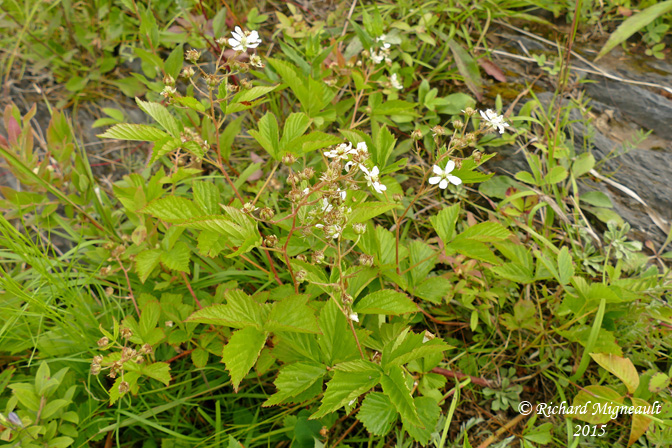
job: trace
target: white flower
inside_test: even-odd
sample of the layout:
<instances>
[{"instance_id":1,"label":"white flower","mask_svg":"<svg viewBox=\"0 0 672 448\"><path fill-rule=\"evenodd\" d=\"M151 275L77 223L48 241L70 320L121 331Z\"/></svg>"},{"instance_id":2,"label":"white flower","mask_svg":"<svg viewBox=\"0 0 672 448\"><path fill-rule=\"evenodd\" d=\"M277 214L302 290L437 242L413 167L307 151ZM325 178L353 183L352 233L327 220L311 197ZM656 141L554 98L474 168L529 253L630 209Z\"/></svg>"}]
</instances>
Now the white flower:
<instances>
[{"instance_id":1,"label":"white flower","mask_svg":"<svg viewBox=\"0 0 672 448\"><path fill-rule=\"evenodd\" d=\"M347 191L342 190L339 188L337 188L337 192L341 197L343 201L345 201L347 196Z\"/></svg>"},{"instance_id":2,"label":"white flower","mask_svg":"<svg viewBox=\"0 0 672 448\"><path fill-rule=\"evenodd\" d=\"M388 189L384 184L380 183L379 176L379 168L376 166L369 172L364 165L360 165L360 169L365 173L365 177L367 181L367 186L371 187L372 186L376 192L381 194Z\"/></svg>"},{"instance_id":3,"label":"white flower","mask_svg":"<svg viewBox=\"0 0 672 448\"><path fill-rule=\"evenodd\" d=\"M391 47L391 44L385 41L387 35L383 34L375 39L378 42L382 42L383 48L388 49Z\"/></svg>"},{"instance_id":4,"label":"white flower","mask_svg":"<svg viewBox=\"0 0 672 448\"><path fill-rule=\"evenodd\" d=\"M378 64L382 62L385 58L385 56L382 52L380 53L375 52L373 49L370 49L370 54L371 60L375 63L373 64Z\"/></svg>"},{"instance_id":5,"label":"white flower","mask_svg":"<svg viewBox=\"0 0 672 448\"><path fill-rule=\"evenodd\" d=\"M310 191L310 190L308 187L304 189L303 192L304 195L308 195Z\"/></svg>"},{"instance_id":6,"label":"white flower","mask_svg":"<svg viewBox=\"0 0 672 448\"><path fill-rule=\"evenodd\" d=\"M489 109L484 112L480 110L480 113L483 118L491 128L498 129L499 133L502 134L504 133L504 128L509 126L502 115L498 115L495 111Z\"/></svg>"},{"instance_id":7,"label":"white flower","mask_svg":"<svg viewBox=\"0 0 672 448\"><path fill-rule=\"evenodd\" d=\"M236 26L234 31L231 33L233 37L229 39L229 43L233 48L234 50L243 52L250 48L256 48L261 42L260 38L257 31L245 32L238 26Z\"/></svg>"},{"instance_id":8,"label":"white flower","mask_svg":"<svg viewBox=\"0 0 672 448\"><path fill-rule=\"evenodd\" d=\"M364 155L364 154L368 155L368 148L365 142L360 142L359 144L358 142L356 149L360 154L360 155Z\"/></svg>"},{"instance_id":9,"label":"white flower","mask_svg":"<svg viewBox=\"0 0 672 448\"><path fill-rule=\"evenodd\" d=\"M328 213L333 209L333 207L329 202L327 198L323 198L323 203L322 210L323 212Z\"/></svg>"},{"instance_id":10,"label":"white flower","mask_svg":"<svg viewBox=\"0 0 672 448\"><path fill-rule=\"evenodd\" d=\"M326 157L339 159L342 160L347 160L350 153L352 153L352 144L350 143L347 144L344 143L340 144L334 149L330 151L326 151L324 154Z\"/></svg>"},{"instance_id":11,"label":"white flower","mask_svg":"<svg viewBox=\"0 0 672 448\"><path fill-rule=\"evenodd\" d=\"M352 161L350 161L345 164L344 169L347 172L349 172L350 168L354 165L354 162Z\"/></svg>"},{"instance_id":12,"label":"white flower","mask_svg":"<svg viewBox=\"0 0 672 448\"><path fill-rule=\"evenodd\" d=\"M356 312L354 312L349 315L349 319L356 322L359 322L358 315Z\"/></svg>"},{"instance_id":13,"label":"white flower","mask_svg":"<svg viewBox=\"0 0 672 448\"><path fill-rule=\"evenodd\" d=\"M442 170L439 166L435 165L433 167L433 171L437 176L429 178L429 183L433 185L439 184L439 188L443 189L447 188L449 182L455 185L459 185L463 182L461 179L455 176L449 174L454 170L455 166L455 162L451 160L447 163L446 168Z\"/></svg>"},{"instance_id":14,"label":"white flower","mask_svg":"<svg viewBox=\"0 0 672 448\"><path fill-rule=\"evenodd\" d=\"M398 90L399 90L403 89L403 85L401 84L402 80L397 78L397 74L395 73L389 78L391 83L392 87Z\"/></svg>"}]
</instances>

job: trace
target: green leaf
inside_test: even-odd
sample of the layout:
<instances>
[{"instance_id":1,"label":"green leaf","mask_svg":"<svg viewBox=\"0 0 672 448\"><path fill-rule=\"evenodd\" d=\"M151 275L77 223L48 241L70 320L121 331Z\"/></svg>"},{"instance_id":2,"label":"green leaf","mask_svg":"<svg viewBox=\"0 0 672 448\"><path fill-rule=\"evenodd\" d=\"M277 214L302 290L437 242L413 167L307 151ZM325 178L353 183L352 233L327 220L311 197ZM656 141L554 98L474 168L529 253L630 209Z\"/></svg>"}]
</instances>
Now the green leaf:
<instances>
[{"instance_id":1,"label":"green leaf","mask_svg":"<svg viewBox=\"0 0 672 448\"><path fill-rule=\"evenodd\" d=\"M348 324L346 318L333 301L329 300L322 308L319 318L319 324L322 334L318 336L318 342L325 363L330 366L340 362L356 359L360 356L357 347L355 339L351 332Z\"/></svg>"},{"instance_id":2,"label":"green leaf","mask_svg":"<svg viewBox=\"0 0 672 448\"><path fill-rule=\"evenodd\" d=\"M612 354L594 353L589 353L593 360L606 370L618 377L626 386L630 394L634 394L639 385L639 375L634 365L629 359L620 357Z\"/></svg>"},{"instance_id":3,"label":"green leaf","mask_svg":"<svg viewBox=\"0 0 672 448\"><path fill-rule=\"evenodd\" d=\"M590 191L585 193L580 196L580 201L597 207L612 208L613 204L607 195L599 191Z\"/></svg>"},{"instance_id":4,"label":"green leaf","mask_svg":"<svg viewBox=\"0 0 672 448\"><path fill-rule=\"evenodd\" d=\"M156 141L171 137L167 133L153 126L136 124L117 124L102 134L96 135L100 138L105 138L136 141Z\"/></svg>"},{"instance_id":5,"label":"green leaf","mask_svg":"<svg viewBox=\"0 0 672 448\"><path fill-rule=\"evenodd\" d=\"M203 323L208 324L221 325L236 328L243 328L251 325L260 330L262 329L262 312L261 305L252 298L240 290L228 290L225 294L227 304L218 304L206 307L193 313L186 321L190 322Z\"/></svg>"},{"instance_id":6,"label":"green leaf","mask_svg":"<svg viewBox=\"0 0 672 448\"><path fill-rule=\"evenodd\" d=\"M406 294L392 290L382 290L370 294L357 301L353 307L353 311L363 314L379 314L398 315L418 311L417 306Z\"/></svg>"},{"instance_id":7,"label":"green leaf","mask_svg":"<svg viewBox=\"0 0 672 448\"><path fill-rule=\"evenodd\" d=\"M149 115L167 131L171 135L174 137L179 137L182 130L181 127L177 121L170 113L165 106L158 103L148 102L143 101L136 97L136 102L140 109Z\"/></svg>"},{"instance_id":8,"label":"green leaf","mask_svg":"<svg viewBox=\"0 0 672 448\"><path fill-rule=\"evenodd\" d=\"M60 399L54 399L56 400L51 400L47 402L43 409L41 414L41 418L45 421L49 421L53 417L54 417L57 412L68 406L71 402L70 400Z\"/></svg>"},{"instance_id":9,"label":"green leaf","mask_svg":"<svg viewBox=\"0 0 672 448\"><path fill-rule=\"evenodd\" d=\"M312 120L303 113L292 113L287 118L284 125L282 138L281 138L279 147L281 151L288 149L288 144L293 140L303 135L310 125Z\"/></svg>"},{"instance_id":10,"label":"green leaf","mask_svg":"<svg viewBox=\"0 0 672 448\"><path fill-rule=\"evenodd\" d=\"M670 377L662 372L657 372L651 376L648 386L649 391L653 393L660 393L663 389L667 388L670 382Z\"/></svg>"},{"instance_id":11,"label":"green leaf","mask_svg":"<svg viewBox=\"0 0 672 448\"><path fill-rule=\"evenodd\" d=\"M195 98L191 97L174 97L174 101L181 105L199 112L205 112L206 108L202 103Z\"/></svg>"},{"instance_id":12,"label":"green leaf","mask_svg":"<svg viewBox=\"0 0 672 448\"><path fill-rule=\"evenodd\" d=\"M184 241L179 241L170 251L162 252L160 260L167 268L182 272L189 273L189 264L191 251L188 245Z\"/></svg>"},{"instance_id":13,"label":"green leaf","mask_svg":"<svg viewBox=\"0 0 672 448\"><path fill-rule=\"evenodd\" d=\"M396 140L385 124L376 133L374 140L375 142L371 155L375 165L379 166L382 170L387 165L387 161L395 148Z\"/></svg>"},{"instance_id":14,"label":"green leaf","mask_svg":"<svg viewBox=\"0 0 672 448\"><path fill-rule=\"evenodd\" d=\"M262 404L264 407L276 405L289 400L305 391L323 377L326 372L326 367L322 364L307 362L299 362L283 366L274 382L277 392Z\"/></svg>"},{"instance_id":15,"label":"green leaf","mask_svg":"<svg viewBox=\"0 0 672 448\"><path fill-rule=\"evenodd\" d=\"M672 0L668 0L653 5L633 15L625 20L611 35L608 40L600 51L595 59L597 61L619 44L624 42L635 33L641 30L654 20L672 10Z\"/></svg>"},{"instance_id":16,"label":"green leaf","mask_svg":"<svg viewBox=\"0 0 672 448\"><path fill-rule=\"evenodd\" d=\"M48 448L66 448L73 444L74 443L74 439L70 437L64 436L61 436L53 438L49 441ZM46 421L46 416L45 419Z\"/></svg>"},{"instance_id":17,"label":"green leaf","mask_svg":"<svg viewBox=\"0 0 672 448\"><path fill-rule=\"evenodd\" d=\"M501 277L508 280L519 283L528 284L535 281L534 273L531 269L518 263L506 263L499 266L492 267L490 270Z\"/></svg>"},{"instance_id":18,"label":"green leaf","mask_svg":"<svg viewBox=\"0 0 672 448\"><path fill-rule=\"evenodd\" d=\"M138 253L135 259L136 265L136 271L143 285L151 273L159 264L160 259L163 251L159 249L154 249L150 250L146 250Z\"/></svg>"},{"instance_id":19,"label":"green leaf","mask_svg":"<svg viewBox=\"0 0 672 448\"><path fill-rule=\"evenodd\" d=\"M403 419L402 420L404 428L412 438L423 446L427 445L431 436L434 431L440 416L440 408L436 401L429 397L424 396L420 397L415 397L414 402L416 408L420 419L423 423L423 427L416 426Z\"/></svg>"},{"instance_id":20,"label":"green leaf","mask_svg":"<svg viewBox=\"0 0 672 448\"><path fill-rule=\"evenodd\" d=\"M314 419L322 417L341 408L348 403L354 400L374 387L379 383L381 376L381 371L375 364L368 362L360 370L348 371L344 371L336 370L332 379L327 383L327 387L319 409L309 418Z\"/></svg>"},{"instance_id":21,"label":"green leaf","mask_svg":"<svg viewBox=\"0 0 672 448\"><path fill-rule=\"evenodd\" d=\"M280 160L282 156L280 153L279 144L280 139L277 120L274 114L268 111L258 122L259 130L249 130L248 132L275 160Z\"/></svg>"},{"instance_id":22,"label":"green leaf","mask_svg":"<svg viewBox=\"0 0 672 448\"><path fill-rule=\"evenodd\" d=\"M486 244L475 240L467 239L457 239L446 245L446 252L448 255L457 252L471 258L498 265L500 261L498 257L494 253Z\"/></svg>"},{"instance_id":23,"label":"green leaf","mask_svg":"<svg viewBox=\"0 0 672 448\"><path fill-rule=\"evenodd\" d=\"M450 39L448 44L454 56L457 67L459 72L462 76L466 85L479 101L481 101L483 97L482 92L482 82L478 65L464 48L454 40Z\"/></svg>"},{"instance_id":24,"label":"green leaf","mask_svg":"<svg viewBox=\"0 0 672 448\"><path fill-rule=\"evenodd\" d=\"M215 184L211 182L199 181L194 181L192 187L194 194L194 198L197 205L208 214L213 215L217 214L220 210L219 204L220 200L220 194L219 190Z\"/></svg>"},{"instance_id":25,"label":"green leaf","mask_svg":"<svg viewBox=\"0 0 672 448\"><path fill-rule=\"evenodd\" d=\"M164 68L167 74L171 75L175 80L179 75L182 69L184 61L184 51L182 45L177 45L173 50L165 61Z\"/></svg>"},{"instance_id":26,"label":"green leaf","mask_svg":"<svg viewBox=\"0 0 672 448\"><path fill-rule=\"evenodd\" d=\"M611 419L611 415L606 412L599 412L595 405L604 407L606 405L612 406L621 405L624 398L611 388L603 386L586 386L584 389L580 390L574 399L572 405L577 412L565 415L594 425L608 423ZM582 411L583 406L586 406L586 412Z\"/></svg>"},{"instance_id":27,"label":"green leaf","mask_svg":"<svg viewBox=\"0 0 672 448\"><path fill-rule=\"evenodd\" d=\"M363 223L396 207L397 207L397 204L380 202L364 202L355 207L350 216L349 223Z\"/></svg>"},{"instance_id":28,"label":"green leaf","mask_svg":"<svg viewBox=\"0 0 672 448\"><path fill-rule=\"evenodd\" d=\"M169 223L178 223L196 217L202 216L205 213L192 201L183 197L173 196L169 196L164 198L158 199L151 202L141 210L157 218Z\"/></svg>"},{"instance_id":29,"label":"green leaf","mask_svg":"<svg viewBox=\"0 0 672 448\"><path fill-rule=\"evenodd\" d=\"M567 170L562 166L556 164L551 170L544 179L544 184L550 185L558 183L564 180L568 175Z\"/></svg>"},{"instance_id":30,"label":"green leaf","mask_svg":"<svg viewBox=\"0 0 672 448\"><path fill-rule=\"evenodd\" d=\"M413 291L413 295L436 304L440 304L444 298L452 291L453 285L451 281L446 278L439 276L432 277L429 277L425 279L416 286Z\"/></svg>"},{"instance_id":31,"label":"green leaf","mask_svg":"<svg viewBox=\"0 0 672 448\"><path fill-rule=\"evenodd\" d=\"M341 139L338 137L318 131L314 131L308 134L300 136L286 144L283 149L284 152L290 152L296 155L300 155L340 143Z\"/></svg>"},{"instance_id":32,"label":"green leaf","mask_svg":"<svg viewBox=\"0 0 672 448\"><path fill-rule=\"evenodd\" d=\"M320 328L318 327L314 312L307 304L308 295L298 294L293 294L278 302L274 303L269 315L265 328L268 331L287 331L303 333L320 333Z\"/></svg>"},{"instance_id":33,"label":"green leaf","mask_svg":"<svg viewBox=\"0 0 672 448\"><path fill-rule=\"evenodd\" d=\"M279 86L253 86L255 87L238 92L233 98L231 102L233 103L250 102L276 89Z\"/></svg>"},{"instance_id":34,"label":"green leaf","mask_svg":"<svg viewBox=\"0 0 672 448\"><path fill-rule=\"evenodd\" d=\"M362 423L369 433L380 436L384 436L391 430L393 425L397 419L398 414L387 395L379 392L371 392L364 399L356 418Z\"/></svg>"},{"instance_id":35,"label":"green leaf","mask_svg":"<svg viewBox=\"0 0 672 448\"><path fill-rule=\"evenodd\" d=\"M558 270L559 280L562 285L567 285L574 274L574 269L571 256L567 247L563 245L563 247L558 255Z\"/></svg>"},{"instance_id":36,"label":"green leaf","mask_svg":"<svg viewBox=\"0 0 672 448\"><path fill-rule=\"evenodd\" d=\"M647 414L632 414L632 424L629 438L628 442L628 446L632 446L641 436L645 434L652 420ZM650 406L649 403L642 399L633 397L632 400L632 407L640 407L644 408Z\"/></svg>"},{"instance_id":37,"label":"green leaf","mask_svg":"<svg viewBox=\"0 0 672 448\"><path fill-rule=\"evenodd\" d=\"M209 354L207 350L199 347L194 350L191 354L191 358L193 363L196 368L202 368L206 366L209 358Z\"/></svg>"},{"instance_id":38,"label":"green leaf","mask_svg":"<svg viewBox=\"0 0 672 448\"><path fill-rule=\"evenodd\" d=\"M170 370L170 365L165 362L156 362L151 364L145 364L141 365L141 371L142 375L146 376L161 382L168 387L171 379Z\"/></svg>"},{"instance_id":39,"label":"green leaf","mask_svg":"<svg viewBox=\"0 0 672 448\"><path fill-rule=\"evenodd\" d=\"M141 315L139 322L140 336L144 340L149 333L157 327L161 313L161 308L158 301L153 300L146 303L142 306L142 310Z\"/></svg>"},{"instance_id":40,"label":"green leaf","mask_svg":"<svg viewBox=\"0 0 672 448\"><path fill-rule=\"evenodd\" d=\"M494 222L483 222L467 228L466 230L458 235L456 239L469 239L481 242L498 242L507 239L511 234L505 227L498 223Z\"/></svg>"},{"instance_id":41,"label":"green leaf","mask_svg":"<svg viewBox=\"0 0 672 448\"><path fill-rule=\"evenodd\" d=\"M256 362L261 351L266 344L267 333L260 331L253 327L248 326L233 333L227 344L223 350L223 361L231 376L231 381L235 392L238 392L238 388L242 380L249 372Z\"/></svg>"},{"instance_id":42,"label":"green leaf","mask_svg":"<svg viewBox=\"0 0 672 448\"><path fill-rule=\"evenodd\" d=\"M222 133L220 133L219 143L219 147L221 152L224 159L229 159L231 153L234 140L236 136L241 134L242 122L245 117L242 115L237 118L229 122Z\"/></svg>"},{"instance_id":43,"label":"green leaf","mask_svg":"<svg viewBox=\"0 0 672 448\"><path fill-rule=\"evenodd\" d=\"M410 423L419 427L424 428L425 426L420 419L412 397L410 391L407 386L402 369L397 366L391 366L388 373L384 375L380 381L383 391L388 397L399 413L402 421Z\"/></svg>"},{"instance_id":44,"label":"green leaf","mask_svg":"<svg viewBox=\"0 0 672 448\"><path fill-rule=\"evenodd\" d=\"M578 178L584 174L590 171L594 167L595 163L595 159L593 155L589 152L585 152L577 157L572 166L572 173L575 178Z\"/></svg>"},{"instance_id":45,"label":"green leaf","mask_svg":"<svg viewBox=\"0 0 672 448\"><path fill-rule=\"evenodd\" d=\"M443 209L434 216L430 216L430 221L438 235L445 245L453 239L455 232L455 228L460 209L459 203L454 205Z\"/></svg>"}]
</instances>

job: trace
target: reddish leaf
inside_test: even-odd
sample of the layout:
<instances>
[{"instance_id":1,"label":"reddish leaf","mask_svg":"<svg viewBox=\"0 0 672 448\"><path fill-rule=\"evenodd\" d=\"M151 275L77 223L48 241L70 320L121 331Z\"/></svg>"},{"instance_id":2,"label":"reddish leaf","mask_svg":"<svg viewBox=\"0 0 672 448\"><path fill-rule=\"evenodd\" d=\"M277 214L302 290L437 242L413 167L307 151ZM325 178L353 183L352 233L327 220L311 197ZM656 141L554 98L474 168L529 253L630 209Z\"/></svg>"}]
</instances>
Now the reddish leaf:
<instances>
[{"instance_id":1,"label":"reddish leaf","mask_svg":"<svg viewBox=\"0 0 672 448\"><path fill-rule=\"evenodd\" d=\"M484 69L487 74L491 76L495 79L500 82L508 82L505 76L499 67L491 61L483 58L478 60L479 65Z\"/></svg>"}]
</instances>

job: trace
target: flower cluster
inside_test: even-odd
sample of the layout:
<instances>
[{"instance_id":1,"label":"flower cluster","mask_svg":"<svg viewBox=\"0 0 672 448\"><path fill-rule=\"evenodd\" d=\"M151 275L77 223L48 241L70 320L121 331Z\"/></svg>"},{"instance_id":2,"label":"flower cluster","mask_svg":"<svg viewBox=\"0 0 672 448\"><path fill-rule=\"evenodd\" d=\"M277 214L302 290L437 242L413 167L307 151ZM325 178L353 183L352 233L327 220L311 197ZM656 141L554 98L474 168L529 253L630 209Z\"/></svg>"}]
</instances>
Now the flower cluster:
<instances>
[{"instance_id":1,"label":"flower cluster","mask_svg":"<svg viewBox=\"0 0 672 448\"><path fill-rule=\"evenodd\" d=\"M509 124L507 123L502 115L498 115L494 110L488 109L485 112L480 110L480 114L484 120L486 126L492 129L497 129L501 135L503 134L506 127L509 127Z\"/></svg>"},{"instance_id":2,"label":"flower cluster","mask_svg":"<svg viewBox=\"0 0 672 448\"><path fill-rule=\"evenodd\" d=\"M123 379L124 369L124 363L129 362L133 362L139 364L145 362L145 355L150 355L153 351L152 345L144 344L136 350L125 345L121 347L120 351L111 353L106 357L99 355L94 356L91 365L90 371L92 375L99 375L103 369L109 369L108 377L115 379L119 374ZM110 341L108 337L103 337L98 340L97 344L101 349L106 350L110 347ZM132 331L124 326L120 331L120 335L127 341L132 337ZM122 381L120 385L120 393L122 394L129 390L127 387L128 383Z\"/></svg>"}]
</instances>

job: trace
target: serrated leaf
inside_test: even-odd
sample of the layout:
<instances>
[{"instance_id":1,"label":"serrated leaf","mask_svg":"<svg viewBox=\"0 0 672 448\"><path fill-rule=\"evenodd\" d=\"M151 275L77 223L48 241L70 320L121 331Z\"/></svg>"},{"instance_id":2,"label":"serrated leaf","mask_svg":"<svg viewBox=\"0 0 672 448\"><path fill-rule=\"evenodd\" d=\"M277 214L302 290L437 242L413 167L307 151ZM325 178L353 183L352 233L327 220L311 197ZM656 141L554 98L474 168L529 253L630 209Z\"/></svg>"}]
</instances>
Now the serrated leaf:
<instances>
[{"instance_id":1,"label":"serrated leaf","mask_svg":"<svg viewBox=\"0 0 672 448\"><path fill-rule=\"evenodd\" d=\"M141 367L141 371L142 375L149 377L161 382L168 387L171 379L170 370L170 365L165 362L156 362L151 364L143 364Z\"/></svg>"},{"instance_id":2,"label":"serrated leaf","mask_svg":"<svg viewBox=\"0 0 672 448\"><path fill-rule=\"evenodd\" d=\"M258 122L259 130L249 130L248 132L275 160L280 160L282 156L280 152L279 144L280 140L278 125L277 119L273 113L267 112Z\"/></svg>"},{"instance_id":3,"label":"serrated leaf","mask_svg":"<svg viewBox=\"0 0 672 448\"><path fill-rule=\"evenodd\" d=\"M338 370L334 373L334 377L327 383L327 388L324 394L320 408L309 418L313 419L321 417L337 410L354 400L374 387L379 383L381 376L380 370L372 367L368 370L352 372L346 372Z\"/></svg>"},{"instance_id":4,"label":"serrated leaf","mask_svg":"<svg viewBox=\"0 0 672 448\"><path fill-rule=\"evenodd\" d=\"M186 321L190 322L203 323L208 324L221 325L236 328L242 328L251 325L261 330L262 326L262 312L261 305L252 298L240 290L230 290L225 293L226 304L218 304L206 307L193 313Z\"/></svg>"},{"instance_id":5,"label":"serrated leaf","mask_svg":"<svg viewBox=\"0 0 672 448\"><path fill-rule=\"evenodd\" d=\"M469 239L482 242L498 242L507 239L511 234L505 227L498 223L492 222L482 222L468 228L463 232L459 234L456 238L465 239Z\"/></svg>"},{"instance_id":6,"label":"serrated leaf","mask_svg":"<svg viewBox=\"0 0 672 448\"><path fill-rule=\"evenodd\" d=\"M194 366L198 368L202 368L206 366L208 361L209 355L208 351L203 349L199 347L194 350L191 354L191 358Z\"/></svg>"},{"instance_id":7,"label":"serrated leaf","mask_svg":"<svg viewBox=\"0 0 672 448\"><path fill-rule=\"evenodd\" d=\"M189 264L191 251L186 243L180 240L171 250L162 252L160 259L165 266L170 269L182 272L189 273Z\"/></svg>"},{"instance_id":8,"label":"serrated leaf","mask_svg":"<svg viewBox=\"0 0 672 448\"><path fill-rule=\"evenodd\" d=\"M566 246L564 246L558 255L558 272L560 283L563 285L567 285L574 274L574 267L572 262L572 258Z\"/></svg>"},{"instance_id":9,"label":"serrated leaf","mask_svg":"<svg viewBox=\"0 0 672 448\"><path fill-rule=\"evenodd\" d=\"M397 204L380 202L367 202L359 204L350 214L349 223L363 223L392 209L398 206Z\"/></svg>"},{"instance_id":10,"label":"serrated leaf","mask_svg":"<svg viewBox=\"0 0 672 448\"><path fill-rule=\"evenodd\" d=\"M657 372L651 376L648 387L649 391L653 393L658 393L664 389L669 385L670 381L670 377L662 372Z\"/></svg>"},{"instance_id":11,"label":"serrated leaf","mask_svg":"<svg viewBox=\"0 0 672 448\"><path fill-rule=\"evenodd\" d=\"M414 402L419 417L422 422L424 427L421 427L411 424L407 421L402 419L404 429L405 429L412 438L423 446L426 446L431 436L434 431L439 419L441 411L439 406L435 400L429 397L415 397Z\"/></svg>"},{"instance_id":12,"label":"serrated leaf","mask_svg":"<svg viewBox=\"0 0 672 448\"><path fill-rule=\"evenodd\" d=\"M228 123L223 132L220 133L219 142L219 146L223 159L229 159L234 141L235 137L241 134L242 122L245 117L242 115Z\"/></svg>"},{"instance_id":13,"label":"serrated leaf","mask_svg":"<svg viewBox=\"0 0 672 448\"><path fill-rule=\"evenodd\" d=\"M275 302L272 307L265 328L268 331L287 331L303 333L320 333L320 329L317 324L317 320L313 310L307 305L308 295L297 294L293 294L279 302Z\"/></svg>"},{"instance_id":14,"label":"serrated leaf","mask_svg":"<svg viewBox=\"0 0 672 448\"><path fill-rule=\"evenodd\" d=\"M204 212L192 201L183 197L173 196L163 198L152 201L143 208L141 212L149 213L153 216L169 223L177 223L204 215Z\"/></svg>"},{"instance_id":15,"label":"serrated leaf","mask_svg":"<svg viewBox=\"0 0 672 448\"><path fill-rule=\"evenodd\" d=\"M292 113L287 118L283 127L283 134L281 139L279 148L282 151L288 150L288 144L292 141L303 135L310 125L312 120L303 113Z\"/></svg>"},{"instance_id":16,"label":"serrated leaf","mask_svg":"<svg viewBox=\"0 0 672 448\"><path fill-rule=\"evenodd\" d=\"M230 374L233 387L237 393L241 381L249 372L256 362L262 349L265 345L267 336L267 332L262 332L251 326L248 326L233 333L222 353L223 361Z\"/></svg>"},{"instance_id":17,"label":"serrated leaf","mask_svg":"<svg viewBox=\"0 0 672 448\"><path fill-rule=\"evenodd\" d=\"M493 272L503 278L514 282L526 284L532 283L535 279L534 272L525 266L518 263L505 263L500 266L495 266L490 269Z\"/></svg>"},{"instance_id":18,"label":"serrated leaf","mask_svg":"<svg viewBox=\"0 0 672 448\"><path fill-rule=\"evenodd\" d=\"M280 370L278 376L274 382L277 392L262 404L264 407L276 405L281 403L304 392L324 376L326 372L326 367L322 364L306 362L299 362L292 364L283 366Z\"/></svg>"},{"instance_id":19,"label":"serrated leaf","mask_svg":"<svg viewBox=\"0 0 672 448\"><path fill-rule=\"evenodd\" d=\"M161 313L161 308L159 302L155 300L147 302L142 306L142 310L139 322L140 336L144 340L146 335L151 331L155 329L158 323Z\"/></svg>"},{"instance_id":20,"label":"serrated leaf","mask_svg":"<svg viewBox=\"0 0 672 448\"><path fill-rule=\"evenodd\" d=\"M100 138L105 138L125 140L136 141L158 141L171 136L169 134L153 126L137 124L117 124L102 134L96 136Z\"/></svg>"},{"instance_id":21,"label":"serrated leaf","mask_svg":"<svg viewBox=\"0 0 672 448\"><path fill-rule=\"evenodd\" d=\"M406 421L421 428L425 427L423 423L420 419L412 397L410 391L407 386L402 369L397 366L391 366L388 373L383 376L380 381L384 393L389 397L391 402L399 413L402 421Z\"/></svg>"},{"instance_id":22,"label":"serrated leaf","mask_svg":"<svg viewBox=\"0 0 672 448\"><path fill-rule=\"evenodd\" d=\"M431 302L437 304L441 303L444 297L445 297L453 290L453 283L446 278L439 276L433 276L425 279L416 286L413 291L414 296Z\"/></svg>"},{"instance_id":23,"label":"serrated leaf","mask_svg":"<svg viewBox=\"0 0 672 448\"><path fill-rule=\"evenodd\" d=\"M398 315L418 311L417 306L406 294L392 290L382 290L370 294L357 301L353 307L353 311L362 314L379 314Z\"/></svg>"},{"instance_id":24,"label":"serrated leaf","mask_svg":"<svg viewBox=\"0 0 672 448\"><path fill-rule=\"evenodd\" d=\"M430 221L437 234L441 239L443 241L444 245L450 242L453 238L455 234L455 228L460 209L459 203L443 209L438 213L430 218Z\"/></svg>"},{"instance_id":25,"label":"serrated leaf","mask_svg":"<svg viewBox=\"0 0 672 448\"><path fill-rule=\"evenodd\" d=\"M191 97L174 97L174 101L180 105L194 110L200 112L205 112L206 108L200 101L195 98Z\"/></svg>"},{"instance_id":26,"label":"serrated leaf","mask_svg":"<svg viewBox=\"0 0 672 448\"><path fill-rule=\"evenodd\" d=\"M639 385L639 375L634 365L629 359L620 357L612 354L594 353L589 353L593 360L606 370L618 377L626 386L628 390L633 395Z\"/></svg>"},{"instance_id":27,"label":"serrated leaf","mask_svg":"<svg viewBox=\"0 0 672 448\"><path fill-rule=\"evenodd\" d=\"M367 395L363 401L359 411L357 414L357 418L372 435L385 436L391 429L393 424L396 422L398 414L387 395L379 392L372 392Z\"/></svg>"},{"instance_id":28,"label":"serrated leaf","mask_svg":"<svg viewBox=\"0 0 672 448\"><path fill-rule=\"evenodd\" d=\"M233 98L231 102L234 103L250 102L260 97L269 93L277 88L279 86L254 86L249 89L243 90L237 93Z\"/></svg>"},{"instance_id":29,"label":"serrated leaf","mask_svg":"<svg viewBox=\"0 0 672 448\"><path fill-rule=\"evenodd\" d=\"M200 209L204 210L207 215L214 215L218 213L220 209L219 205L220 199L220 195L219 190L216 185L211 182L199 181L194 181L191 188L193 189L195 202Z\"/></svg>"},{"instance_id":30,"label":"serrated leaf","mask_svg":"<svg viewBox=\"0 0 672 448\"><path fill-rule=\"evenodd\" d=\"M136 271L143 285L151 273L158 265L163 251L159 249L154 249L150 250L146 250L138 253L135 259L136 267L135 265Z\"/></svg>"},{"instance_id":31,"label":"serrated leaf","mask_svg":"<svg viewBox=\"0 0 672 448\"><path fill-rule=\"evenodd\" d=\"M327 365L332 366L337 363L359 358L359 354L355 339L351 332L346 319L342 312L338 309L331 299L322 309L319 318L319 324L322 334L318 336L318 341L324 361Z\"/></svg>"},{"instance_id":32,"label":"serrated leaf","mask_svg":"<svg viewBox=\"0 0 672 448\"><path fill-rule=\"evenodd\" d=\"M143 101L136 97L136 102L140 109L149 115L167 131L171 135L176 138L180 136L181 131L181 127L175 118L170 113L165 106L158 103L148 102Z\"/></svg>"}]
</instances>

